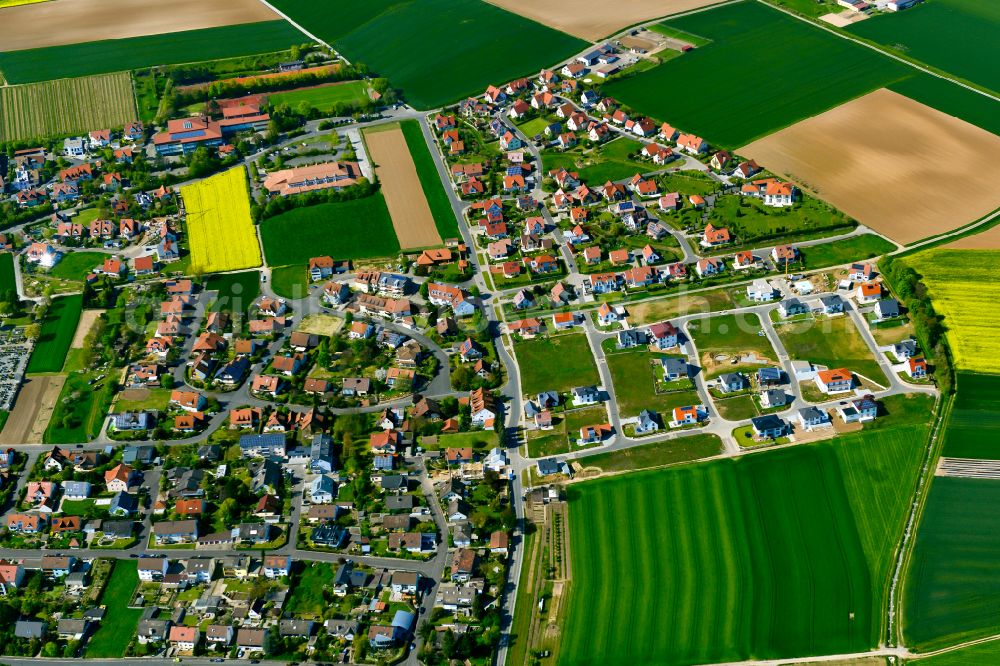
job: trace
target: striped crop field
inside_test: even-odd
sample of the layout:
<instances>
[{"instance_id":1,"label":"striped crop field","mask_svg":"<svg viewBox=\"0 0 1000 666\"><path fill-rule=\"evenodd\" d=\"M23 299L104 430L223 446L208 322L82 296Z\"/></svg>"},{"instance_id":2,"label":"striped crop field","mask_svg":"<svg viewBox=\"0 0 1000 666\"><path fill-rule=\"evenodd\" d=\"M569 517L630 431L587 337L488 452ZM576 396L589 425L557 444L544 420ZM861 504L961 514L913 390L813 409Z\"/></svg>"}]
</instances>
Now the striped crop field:
<instances>
[{"instance_id":1,"label":"striped crop field","mask_svg":"<svg viewBox=\"0 0 1000 666\"><path fill-rule=\"evenodd\" d=\"M250 212L247 171L240 166L187 186L182 187L180 193L185 205L187 225L191 250L191 270L195 273L209 273L238 270L260 266L261 260L260 249Z\"/></svg>"},{"instance_id":2,"label":"striped crop field","mask_svg":"<svg viewBox=\"0 0 1000 666\"><path fill-rule=\"evenodd\" d=\"M138 119L130 75L127 71L112 74L57 80L34 84L0 87L0 142L24 140L88 132L92 130L120 127Z\"/></svg>"},{"instance_id":3,"label":"striped crop field","mask_svg":"<svg viewBox=\"0 0 1000 666\"><path fill-rule=\"evenodd\" d=\"M571 580L557 663L578 666L653 664L693 664L867 651L880 642L887 581L891 575L892 557L918 477L927 431L925 425L909 425L842 436L833 440L750 456L596 480L570 486Z\"/></svg>"}]
</instances>

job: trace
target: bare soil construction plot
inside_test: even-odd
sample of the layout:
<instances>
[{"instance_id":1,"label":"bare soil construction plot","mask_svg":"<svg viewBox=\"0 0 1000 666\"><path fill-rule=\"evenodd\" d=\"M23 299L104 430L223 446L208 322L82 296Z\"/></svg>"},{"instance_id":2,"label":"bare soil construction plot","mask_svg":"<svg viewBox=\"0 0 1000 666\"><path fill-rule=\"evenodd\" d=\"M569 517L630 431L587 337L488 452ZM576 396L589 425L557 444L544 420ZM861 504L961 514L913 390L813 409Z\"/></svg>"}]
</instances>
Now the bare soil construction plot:
<instances>
[{"instance_id":1,"label":"bare soil construction plot","mask_svg":"<svg viewBox=\"0 0 1000 666\"><path fill-rule=\"evenodd\" d=\"M883 88L747 145L738 152L791 179L869 227L898 242L906 244L962 226L990 212L1000 204L1000 160L1000 137L891 91Z\"/></svg>"},{"instance_id":2,"label":"bare soil construction plot","mask_svg":"<svg viewBox=\"0 0 1000 666\"><path fill-rule=\"evenodd\" d=\"M399 127L364 134L370 159L375 164L375 172L381 184L382 191L401 248L405 250L439 245L443 242L437 231L432 213L428 204L404 135Z\"/></svg>"},{"instance_id":3,"label":"bare soil construction plot","mask_svg":"<svg viewBox=\"0 0 1000 666\"><path fill-rule=\"evenodd\" d=\"M0 436L0 445L34 444L42 443L42 436L48 424L65 380L63 375L27 378L20 390L12 411Z\"/></svg>"},{"instance_id":4,"label":"bare soil construction plot","mask_svg":"<svg viewBox=\"0 0 1000 666\"><path fill-rule=\"evenodd\" d=\"M111 39L116 39L272 20L281 18L257 0L174 0L168 3L161 0L54 0L49 2L5 8L0 29L0 51L11 51Z\"/></svg>"},{"instance_id":5,"label":"bare soil construction plot","mask_svg":"<svg viewBox=\"0 0 1000 666\"><path fill-rule=\"evenodd\" d=\"M595 41L611 35L627 27L657 18L675 14L719 3L722 0L631 0L610 5L602 0L578 0L572 4L561 0L486 0L492 4L550 27L586 40Z\"/></svg>"},{"instance_id":6,"label":"bare soil construction plot","mask_svg":"<svg viewBox=\"0 0 1000 666\"><path fill-rule=\"evenodd\" d=\"M843 12L826 14L820 17L821 20L837 27L846 27L852 24L869 18L868 14L857 12L850 10L844 10Z\"/></svg>"}]
</instances>

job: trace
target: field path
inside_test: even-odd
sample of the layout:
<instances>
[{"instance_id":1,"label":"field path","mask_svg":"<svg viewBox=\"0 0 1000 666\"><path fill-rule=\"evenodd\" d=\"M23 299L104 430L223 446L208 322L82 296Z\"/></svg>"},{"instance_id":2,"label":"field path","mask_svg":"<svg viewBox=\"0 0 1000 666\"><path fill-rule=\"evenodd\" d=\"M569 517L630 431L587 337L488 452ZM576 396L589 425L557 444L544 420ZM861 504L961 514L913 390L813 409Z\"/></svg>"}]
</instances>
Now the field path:
<instances>
[{"instance_id":1,"label":"field path","mask_svg":"<svg viewBox=\"0 0 1000 666\"><path fill-rule=\"evenodd\" d=\"M412 157L401 129L397 126L391 129L366 133L365 138L370 158L375 168L400 246L403 250L441 245L442 241L437 231L433 215L428 204Z\"/></svg>"}]
</instances>

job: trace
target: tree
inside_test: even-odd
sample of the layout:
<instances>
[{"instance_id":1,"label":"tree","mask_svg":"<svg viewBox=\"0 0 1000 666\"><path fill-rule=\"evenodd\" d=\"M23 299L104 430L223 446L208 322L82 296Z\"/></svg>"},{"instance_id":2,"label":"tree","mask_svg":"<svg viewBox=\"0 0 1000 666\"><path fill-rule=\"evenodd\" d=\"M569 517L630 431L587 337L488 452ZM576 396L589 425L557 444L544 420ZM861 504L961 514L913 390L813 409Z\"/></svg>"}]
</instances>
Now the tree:
<instances>
[{"instance_id":1,"label":"tree","mask_svg":"<svg viewBox=\"0 0 1000 666\"><path fill-rule=\"evenodd\" d=\"M41 332L41 325L38 323L34 323L27 325L24 329L24 334L26 338L33 341L37 340L40 336Z\"/></svg>"}]
</instances>

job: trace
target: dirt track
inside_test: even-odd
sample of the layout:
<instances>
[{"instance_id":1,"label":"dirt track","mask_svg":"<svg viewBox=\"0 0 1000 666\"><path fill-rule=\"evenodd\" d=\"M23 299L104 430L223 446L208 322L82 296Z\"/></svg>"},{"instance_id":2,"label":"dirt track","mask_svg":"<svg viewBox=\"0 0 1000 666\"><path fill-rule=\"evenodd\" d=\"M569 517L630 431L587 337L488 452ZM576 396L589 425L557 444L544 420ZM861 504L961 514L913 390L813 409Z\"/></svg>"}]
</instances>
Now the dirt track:
<instances>
[{"instance_id":1,"label":"dirt track","mask_svg":"<svg viewBox=\"0 0 1000 666\"><path fill-rule=\"evenodd\" d=\"M48 424L66 377L58 375L26 379L17 397L14 407L0 436L0 445L37 444L42 443L42 436Z\"/></svg>"},{"instance_id":2,"label":"dirt track","mask_svg":"<svg viewBox=\"0 0 1000 666\"><path fill-rule=\"evenodd\" d=\"M394 129L365 133L365 141L389 211L398 240L402 249L420 248L438 245L442 242L426 199L402 131L398 127Z\"/></svg>"},{"instance_id":3,"label":"dirt track","mask_svg":"<svg viewBox=\"0 0 1000 666\"><path fill-rule=\"evenodd\" d=\"M980 128L888 90L881 89L754 142L738 151L777 173L783 174L869 227L905 245L961 226L985 215L1000 204L1000 164L995 157L1000 153L1000 138Z\"/></svg>"},{"instance_id":4,"label":"dirt track","mask_svg":"<svg viewBox=\"0 0 1000 666\"><path fill-rule=\"evenodd\" d=\"M257 0L174 0L168 3L161 0L53 0L49 2L17 6L3 9L3 21L0 25L0 52L111 39L115 39L264 21L281 18Z\"/></svg>"},{"instance_id":5,"label":"dirt track","mask_svg":"<svg viewBox=\"0 0 1000 666\"><path fill-rule=\"evenodd\" d=\"M610 5L602 0L578 0L573 3L567 3L563 0L485 0L489 3L561 31L589 41L596 41L618 32L626 27L661 17L679 13L718 3L723 0L631 0Z\"/></svg>"},{"instance_id":6,"label":"dirt track","mask_svg":"<svg viewBox=\"0 0 1000 666\"><path fill-rule=\"evenodd\" d=\"M83 348L86 337L95 322L104 311L102 310L83 310L81 314L80 319L71 344L71 349L79 349Z\"/></svg>"}]
</instances>

